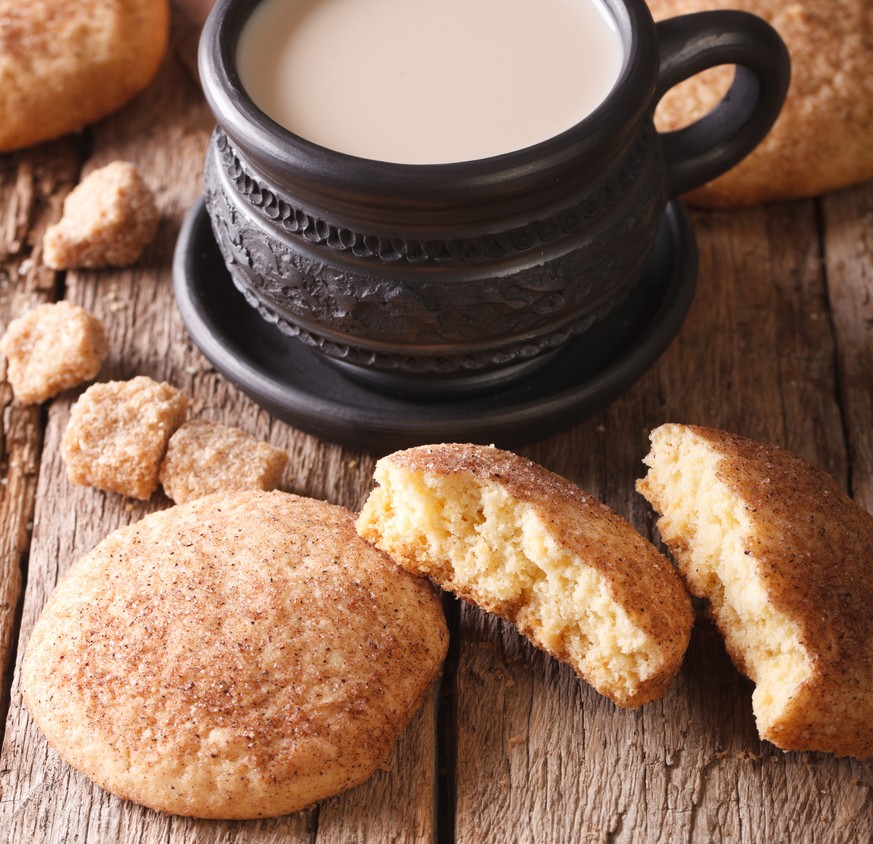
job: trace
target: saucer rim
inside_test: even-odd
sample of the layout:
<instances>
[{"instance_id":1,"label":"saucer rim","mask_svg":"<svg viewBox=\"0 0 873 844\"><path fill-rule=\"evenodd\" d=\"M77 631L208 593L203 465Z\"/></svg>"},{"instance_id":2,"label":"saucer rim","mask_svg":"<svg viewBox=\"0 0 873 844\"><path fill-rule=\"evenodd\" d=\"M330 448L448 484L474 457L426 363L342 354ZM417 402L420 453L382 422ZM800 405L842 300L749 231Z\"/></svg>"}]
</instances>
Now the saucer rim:
<instances>
[{"instance_id":1,"label":"saucer rim","mask_svg":"<svg viewBox=\"0 0 873 844\"><path fill-rule=\"evenodd\" d=\"M177 307L190 338L218 372L274 416L306 433L357 450L381 454L418 444L453 441L475 442L510 447L537 441L579 423L605 408L634 384L662 354L678 332L693 301L697 279L697 247L691 219L681 200L669 201L662 222L669 236L669 276L659 303L633 344L593 375L541 397L515 402L512 396L523 384L515 384L493 395L431 400L391 397L363 386L319 358L318 353L264 321L265 330L276 333L273 340L305 365L325 367L324 392L319 395L295 382L292 372L283 379L263 366L252 352L220 331L203 295L205 287L216 282L214 271L208 279L202 278L206 257L202 245L218 251L202 196L188 212L177 239L173 263L173 284ZM240 293L233 288L243 307L250 308ZM234 286L225 269L226 284Z\"/></svg>"}]
</instances>

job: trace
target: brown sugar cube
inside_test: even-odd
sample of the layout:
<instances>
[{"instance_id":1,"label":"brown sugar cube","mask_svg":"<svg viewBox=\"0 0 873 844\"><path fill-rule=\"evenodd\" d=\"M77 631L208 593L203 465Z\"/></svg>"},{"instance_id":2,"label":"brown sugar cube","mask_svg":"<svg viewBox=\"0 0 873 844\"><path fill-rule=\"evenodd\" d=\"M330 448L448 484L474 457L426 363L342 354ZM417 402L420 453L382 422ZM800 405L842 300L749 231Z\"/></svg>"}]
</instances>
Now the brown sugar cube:
<instances>
[{"instance_id":1,"label":"brown sugar cube","mask_svg":"<svg viewBox=\"0 0 873 844\"><path fill-rule=\"evenodd\" d=\"M126 266L136 261L146 245L155 235L159 216L153 195L133 165L126 162L116 161L89 174L65 199L62 219L46 231L43 243L45 264L54 269L77 267L97 268L111 266Z\"/></svg>"},{"instance_id":2,"label":"brown sugar cube","mask_svg":"<svg viewBox=\"0 0 873 844\"><path fill-rule=\"evenodd\" d=\"M74 405L62 442L62 453L70 480L75 483L92 486L142 500L148 499L158 486L160 465L173 432L184 422L190 403L189 398L168 383L158 383L145 376L138 376L129 381L100 383L91 386Z\"/></svg>"},{"instance_id":3,"label":"brown sugar cube","mask_svg":"<svg viewBox=\"0 0 873 844\"><path fill-rule=\"evenodd\" d=\"M171 437L160 471L160 480L167 495L177 503L183 503L214 492L253 489L272 491L280 485L288 459L287 453L255 438L242 430L206 420L192 420L182 425Z\"/></svg>"},{"instance_id":4,"label":"brown sugar cube","mask_svg":"<svg viewBox=\"0 0 873 844\"><path fill-rule=\"evenodd\" d=\"M0 342L0 349L7 359L7 378L17 400L29 404L41 403L65 390L79 385L95 377L108 350L108 342L102 321L83 308L65 301L50 304L41 304L10 323Z\"/></svg>"}]
</instances>

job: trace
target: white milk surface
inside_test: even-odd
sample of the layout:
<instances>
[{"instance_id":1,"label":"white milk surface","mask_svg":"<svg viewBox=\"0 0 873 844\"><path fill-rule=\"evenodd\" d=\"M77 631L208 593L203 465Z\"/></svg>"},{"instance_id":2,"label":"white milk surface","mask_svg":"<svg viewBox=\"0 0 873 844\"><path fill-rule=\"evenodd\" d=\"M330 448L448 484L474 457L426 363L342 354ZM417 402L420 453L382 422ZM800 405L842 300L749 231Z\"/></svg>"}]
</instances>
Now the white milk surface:
<instances>
[{"instance_id":1,"label":"white milk surface","mask_svg":"<svg viewBox=\"0 0 873 844\"><path fill-rule=\"evenodd\" d=\"M597 0L263 0L247 24L238 43L238 65L243 86L261 110L294 133L323 146L369 159L414 164L432 164L478 159L526 147L566 130L592 111L608 95L619 74L623 58L622 43L613 20Z\"/></svg>"}]
</instances>

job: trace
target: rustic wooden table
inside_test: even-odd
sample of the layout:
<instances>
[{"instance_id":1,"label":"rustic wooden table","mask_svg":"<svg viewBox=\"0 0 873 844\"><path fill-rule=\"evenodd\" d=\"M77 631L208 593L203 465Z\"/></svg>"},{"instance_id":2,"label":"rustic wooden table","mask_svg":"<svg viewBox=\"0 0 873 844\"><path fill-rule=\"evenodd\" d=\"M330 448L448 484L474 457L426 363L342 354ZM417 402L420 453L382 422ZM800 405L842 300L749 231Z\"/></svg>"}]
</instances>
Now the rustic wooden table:
<instances>
[{"instance_id":1,"label":"rustic wooden table","mask_svg":"<svg viewBox=\"0 0 873 844\"><path fill-rule=\"evenodd\" d=\"M507 626L466 605L446 601L453 642L441 685L407 730L385 767L364 785L304 813L262 822L207 822L161 815L103 793L52 753L22 707L17 671L34 621L59 576L108 532L169 503L158 495L146 505L68 483L58 446L75 394L67 393L43 407L21 407L3 380L0 498L0 662L3 671L0 842L324 842L439 841L478 842L873 842L873 764L812 753L783 753L757 738L750 706L751 686L730 665L715 629L700 615L683 669L665 699L634 711L620 711L559 664L531 648ZM653 515L634 490L651 427L668 420L705 423L783 445L833 474L864 507L873 508L873 183L815 200L741 211L693 213L701 254L699 293L686 324L663 358L627 394L600 415L521 451L599 497L651 536ZM113 348L100 380L146 375L168 380L196 397L196 412L250 430L291 452L294 491L358 509L370 489L374 456L347 451L279 423L226 383L190 343L174 306L169 268L180 223L201 189L201 164L213 121L177 49L170 54L156 82L132 105L84 134L0 158L0 327L36 303L64 297L94 310L107 324ZM41 263L41 235L58 216L63 197L83 174L118 157L135 162L155 189L164 218L157 238L136 267L123 271L53 273Z\"/></svg>"}]
</instances>

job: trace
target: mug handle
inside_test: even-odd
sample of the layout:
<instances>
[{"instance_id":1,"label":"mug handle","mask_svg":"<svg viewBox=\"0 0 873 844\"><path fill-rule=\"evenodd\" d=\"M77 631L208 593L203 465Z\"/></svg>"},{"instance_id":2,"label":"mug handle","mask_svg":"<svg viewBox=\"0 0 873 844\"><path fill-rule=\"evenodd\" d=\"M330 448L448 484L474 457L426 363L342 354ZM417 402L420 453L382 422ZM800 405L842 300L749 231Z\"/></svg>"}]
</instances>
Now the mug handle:
<instances>
[{"instance_id":1,"label":"mug handle","mask_svg":"<svg viewBox=\"0 0 873 844\"><path fill-rule=\"evenodd\" d=\"M653 101L653 108L670 88L704 70L722 64L736 64L736 75L729 91L713 110L689 126L673 132L659 133L667 163L669 196L677 196L702 185L733 167L758 145L773 125L783 105L790 78L790 58L784 42L770 25L755 15L737 11L709 11L672 18L656 23L660 48L660 70Z\"/></svg>"}]
</instances>

